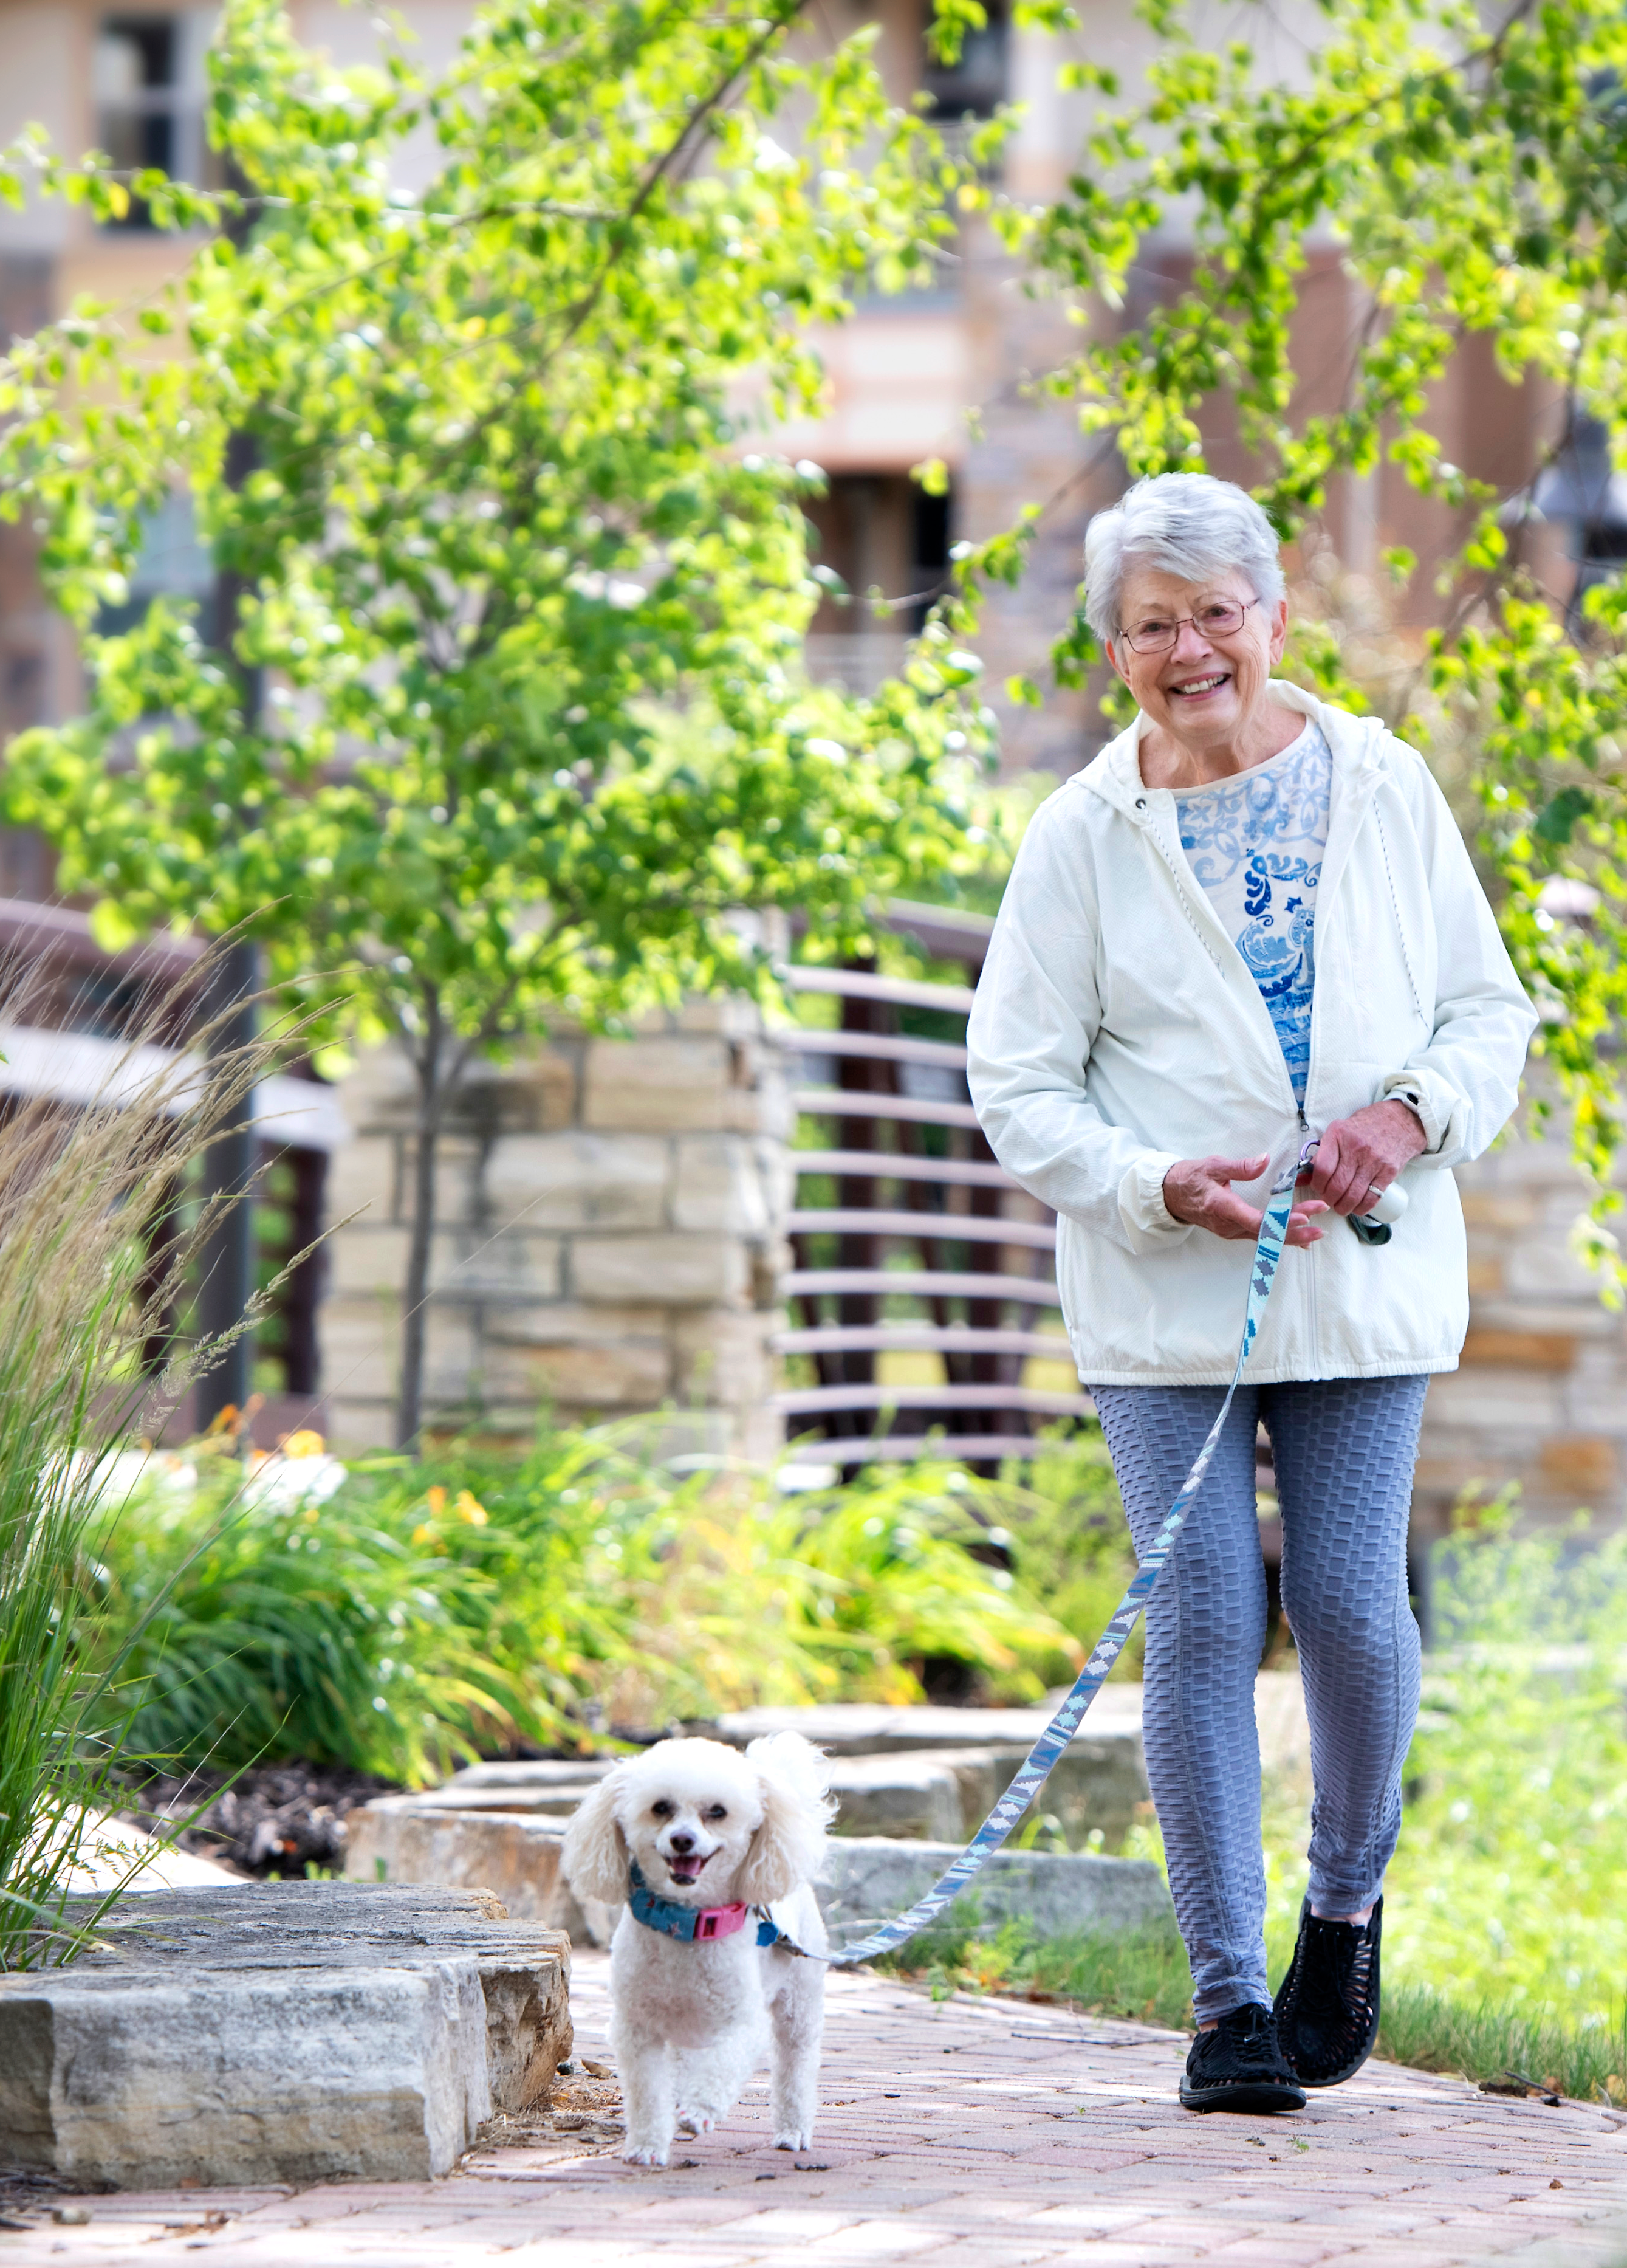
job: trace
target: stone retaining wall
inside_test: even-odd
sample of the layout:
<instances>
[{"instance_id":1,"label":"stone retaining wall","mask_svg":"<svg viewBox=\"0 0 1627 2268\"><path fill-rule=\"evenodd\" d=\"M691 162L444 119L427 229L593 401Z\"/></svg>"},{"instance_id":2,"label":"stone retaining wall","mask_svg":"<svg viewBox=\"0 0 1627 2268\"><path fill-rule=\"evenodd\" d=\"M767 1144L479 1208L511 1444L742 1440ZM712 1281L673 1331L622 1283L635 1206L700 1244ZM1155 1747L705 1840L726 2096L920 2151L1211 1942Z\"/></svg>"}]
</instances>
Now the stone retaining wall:
<instances>
[{"instance_id":1,"label":"stone retaining wall","mask_svg":"<svg viewBox=\"0 0 1627 2268\"><path fill-rule=\"evenodd\" d=\"M1417 1484L1415 1517L1428 1533L1443 1528L1454 1498L1468 1485L1518 1483L1525 1512L1539 1522L1566 1518L1579 1506L1592 1509L1601 1525L1616 1525L1627 1510L1627 1319L1601 1304L1599 1280L1570 1249L1572 1228L1589 1202L1589 1188L1570 1162L1562 1125L1552 1138L1539 1141L1512 1132L1491 1153L1457 1172L1468 1231L1471 1318L1460 1368L1432 1379L1426 1403Z\"/></svg>"},{"instance_id":2,"label":"stone retaining wall","mask_svg":"<svg viewBox=\"0 0 1627 2268\"><path fill-rule=\"evenodd\" d=\"M701 1444L768 1454L777 1444L767 1340L777 1322L789 1116L783 1071L750 1002L699 1001L631 1040L564 1035L506 1065L476 1065L439 1145L426 1384L430 1423L510 1434L530 1432L541 1410L596 1421L673 1408ZM374 1051L343 1086L341 1100L357 1138L334 1158L329 1189L332 1282L321 1314L323 1379L336 1445L346 1449L392 1440L404 1281L411 1216L414 1091L406 1058L390 1047Z\"/></svg>"}]
</instances>

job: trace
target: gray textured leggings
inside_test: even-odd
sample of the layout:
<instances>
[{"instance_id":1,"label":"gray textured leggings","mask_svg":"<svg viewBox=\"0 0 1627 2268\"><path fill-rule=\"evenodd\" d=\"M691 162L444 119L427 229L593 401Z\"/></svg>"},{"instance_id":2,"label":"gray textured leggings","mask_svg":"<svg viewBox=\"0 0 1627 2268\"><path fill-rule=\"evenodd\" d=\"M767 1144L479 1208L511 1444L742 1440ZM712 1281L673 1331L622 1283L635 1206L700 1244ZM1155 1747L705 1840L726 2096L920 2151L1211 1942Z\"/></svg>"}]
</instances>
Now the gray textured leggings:
<instances>
[{"instance_id":1,"label":"gray textured leggings","mask_svg":"<svg viewBox=\"0 0 1627 2268\"><path fill-rule=\"evenodd\" d=\"M1165 1843L1171 1891L1193 1971L1196 2014L1205 2022L1250 2001L1267 2002L1258 1743L1253 1697L1268 1612L1254 1487L1257 1423L1272 1441L1283 1525L1282 1601L1299 1652L1310 1725L1314 1793L1309 1853L1311 1896L1324 1912L1358 1912L1377 1896L1400 1829L1401 1777L1418 1704L1420 1638L1408 1604L1405 1551L1413 1468L1427 1378L1400 1376L1240 1388L1208 1476L1148 1607L1144 1720L1148 1774ZM1224 1395L1220 1387L1099 1387L1093 1389L1137 1551L1147 1549L1196 1456Z\"/></svg>"}]
</instances>

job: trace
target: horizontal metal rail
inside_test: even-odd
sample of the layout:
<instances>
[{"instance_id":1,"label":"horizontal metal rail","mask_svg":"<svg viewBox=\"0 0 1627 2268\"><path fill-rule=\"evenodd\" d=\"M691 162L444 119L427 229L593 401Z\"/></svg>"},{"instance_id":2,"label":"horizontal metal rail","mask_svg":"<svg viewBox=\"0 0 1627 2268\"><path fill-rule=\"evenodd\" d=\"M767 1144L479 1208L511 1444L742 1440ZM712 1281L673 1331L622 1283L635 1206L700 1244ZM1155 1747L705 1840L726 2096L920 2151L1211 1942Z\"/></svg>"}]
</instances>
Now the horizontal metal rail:
<instances>
[{"instance_id":1,"label":"horizontal metal rail","mask_svg":"<svg viewBox=\"0 0 1627 2268\"><path fill-rule=\"evenodd\" d=\"M842 1410L1006 1410L1039 1415L1090 1417L1095 1407L1086 1395L998 1385L942 1386L851 1385L792 1390L775 1395L772 1406L787 1416L808 1415Z\"/></svg>"},{"instance_id":2,"label":"horizontal metal rail","mask_svg":"<svg viewBox=\"0 0 1627 2268\"><path fill-rule=\"evenodd\" d=\"M902 1211L835 1208L791 1211L784 1223L787 1233L828 1233L952 1242L990 1242L1054 1252L1056 1234L1053 1226L968 1214L929 1214Z\"/></svg>"},{"instance_id":3,"label":"horizontal metal rail","mask_svg":"<svg viewBox=\"0 0 1627 2268\"><path fill-rule=\"evenodd\" d=\"M939 1159L874 1150L834 1150L791 1152L794 1172L799 1175L818 1174L953 1185L1017 1189L1017 1186L1001 1167L992 1162Z\"/></svg>"},{"instance_id":4,"label":"horizontal metal rail","mask_svg":"<svg viewBox=\"0 0 1627 2268\"><path fill-rule=\"evenodd\" d=\"M1064 1335L1011 1329L903 1322L869 1326L824 1326L788 1330L774 1335L770 1346L780 1354L807 1354L848 1351L1011 1354L1069 1361L1072 1359L1070 1343Z\"/></svg>"},{"instance_id":5,"label":"horizontal metal rail","mask_svg":"<svg viewBox=\"0 0 1627 2268\"><path fill-rule=\"evenodd\" d=\"M933 1124L977 1130L978 1121L973 1106L931 1099L901 1097L849 1089L804 1087L794 1090L791 1099L798 1112L809 1116L861 1117L886 1122Z\"/></svg>"},{"instance_id":6,"label":"horizontal metal rail","mask_svg":"<svg viewBox=\"0 0 1627 2268\"><path fill-rule=\"evenodd\" d=\"M914 1064L965 1071L968 1053L964 1047L908 1036L799 1027L772 1030L766 1035L769 1043L785 1052L810 1056L837 1056Z\"/></svg>"},{"instance_id":7,"label":"horizontal metal rail","mask_svg":"<svg viewBox=\"0 0 1627 2268\"><path fill-rule=\"evenodd\" d=\"M1061 1295L1055 1283L1048 1278L1015 1277L1007 1273L834 1268L789 1270L780 1280L785 1296L897 1296L921 1300L968 1299L1061 1307Z\"/></svg>"},{"instance_id":8,"label":"horizontal metal rail","mask_svg":"<svg viewBox=\"0 0 1627 2268\"><path fill-rule=\"evenodd\" d=\"M796 1444L798 1456L807 1462L842 1466L898 1462L992 1462L1016 1459L1031 1460L1044 1446L1031 1436L1004 1433L932 1434L924 1436L822 1438L804 1436Z\"/></svg>"},{"instance_id":9,"label":"horizontal metal rail","mask_svg":"<svg viewBox=\"0 0 1627 2268\"><path fill-rule=\"evenodd\" d=\"M927 1009L961 1015L969 1014L975 998L973 989L893 978L848 970L799 964L783 968L777 974L791 991L818 993Z\"/></svg>"}]
</instances>

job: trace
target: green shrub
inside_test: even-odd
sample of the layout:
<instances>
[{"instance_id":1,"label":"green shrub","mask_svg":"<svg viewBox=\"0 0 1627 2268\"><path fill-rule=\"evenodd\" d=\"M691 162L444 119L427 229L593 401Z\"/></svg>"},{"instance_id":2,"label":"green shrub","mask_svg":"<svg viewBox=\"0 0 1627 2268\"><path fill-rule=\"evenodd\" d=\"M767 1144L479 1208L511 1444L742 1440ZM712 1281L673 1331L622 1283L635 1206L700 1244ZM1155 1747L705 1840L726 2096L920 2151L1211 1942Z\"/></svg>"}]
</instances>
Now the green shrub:
<instances>
[{"instance_id":1,"label":"green shrub","mask_svg":"<svg viewBox=\"0 0 1627 2268\"><path fill-rule=\"evenodd\" d=\"M180 1762L228 1764L292 1757L357 1766L421 1785L456 1762L519 1742L578 1747L603 1725L652 1726L736 1707L850 1697L906 1703L921 1697L919 1668L934 1657L965 1660L1000 1697L1036 1699L1054 1669L1072 1676L1079 1649L1012 1577L967 1552L984 1532L943 1468L885 1472L815 1496L781 1496L770 1473L727 1467L682 1475L638 1454L637 1432L548 1431L524 1458L453 1451L416 1465L400 1458L365 1461L326 1502L281 1507L239 1501L239 1469L206 1461L196 1494L179 1500L154 1488L131 1503L107 1542L107 1596L92 1625L94 1646L125 1662L119 1694L141 1745Z\"/></svg>"}]
</instances>

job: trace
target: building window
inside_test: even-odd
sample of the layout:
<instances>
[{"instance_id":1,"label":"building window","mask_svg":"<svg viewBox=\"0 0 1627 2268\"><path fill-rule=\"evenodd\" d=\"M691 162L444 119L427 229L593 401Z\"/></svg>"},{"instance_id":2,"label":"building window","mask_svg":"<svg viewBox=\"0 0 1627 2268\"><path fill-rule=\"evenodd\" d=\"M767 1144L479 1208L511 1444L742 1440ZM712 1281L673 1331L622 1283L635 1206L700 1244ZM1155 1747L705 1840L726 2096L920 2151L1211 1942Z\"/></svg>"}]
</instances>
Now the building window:
<instances>
[{"instance_id":1,"label":"building window","mask_svg":"<svg viewBox=\"0 0 1627 2268\"><path fill-rule=\"evenodd\" d=\"M95 627L100 636L121 635L141 622L153 600L161 595L195 603L198 632L205 644L213 643L216 576L210 556L197 532L193 503L189 494L177 490L144 519L141 550L129 580L128 599L101 608Z\"/></svg>"},{"instance_id":2,"label":"building window","mask_svg":"<svg viewBox=\"0 0 1627 2268\"><path fill-rule=\"evenodd\" d=\"M931 604L947 585L953 522L953 495L930 496L902 472L844 472L831 476L826 493L804 505L812 530L809 549L813 563L832 569L846 585L846 599L828 597L821 601L810 625L806 658L811 674L822 681L843 681L851 690L866 692L902 663L903 641L919 633ZM884 615L873 610L867 595L873 589L889 600L908 602Z\"/></svg>"},{"instance_id":3,"label":"building window","mask_svg":"<svg viewBox=\"0 0 1627 2268\"><path fill-rule=\"evenodd\" d=\"M921 83L931 100L931 117L947 123L968 118L988 119L1007 98L1008 82L1009 16L1006 0L984 0L987 20L983 28L966 31L956 63L946 67L927 52Z\"/></svg>"},{"instance_id":4,"label":"building window","mask_svg":"<svg viewBox=\"0 0 1627 2268\"><path fill-rule=\"evenodd\" d=\"M92 79L98 144L121 173L152 168L198 186L218 186L219 172L203 136L204 56L213 22L213 11L184 10L165 15L107 17L102 20L95 43ZM151 227L151 216L143 200L133 197L127 216L109 226L128 230Z\"/></svg>"}]
</instances>

